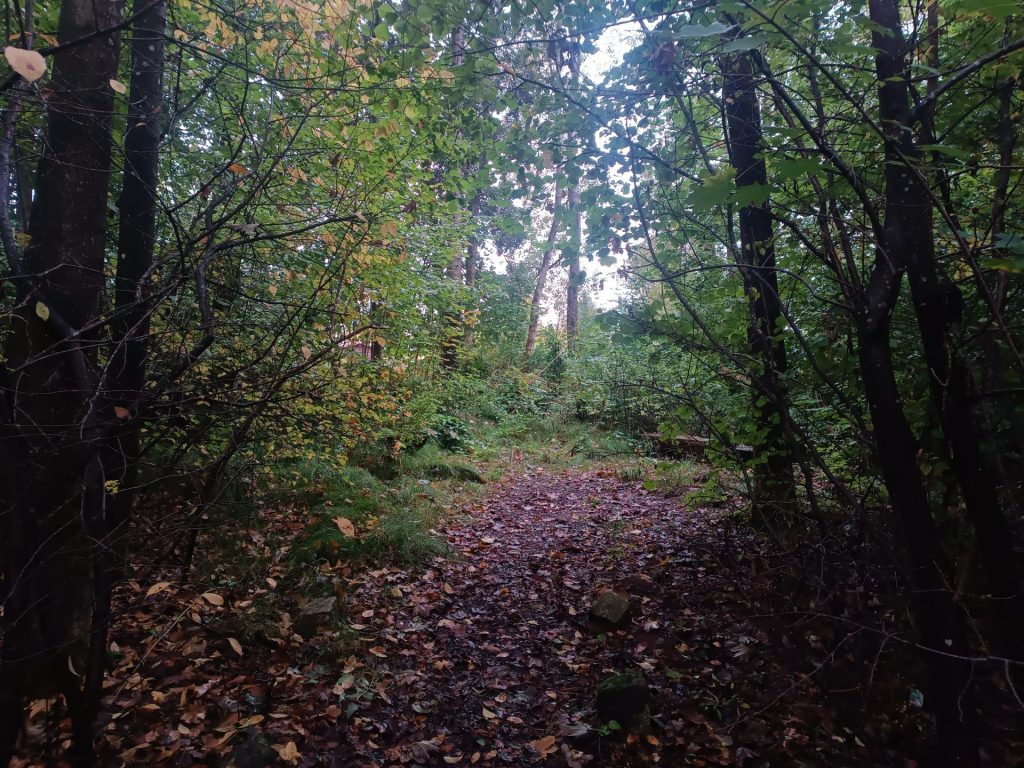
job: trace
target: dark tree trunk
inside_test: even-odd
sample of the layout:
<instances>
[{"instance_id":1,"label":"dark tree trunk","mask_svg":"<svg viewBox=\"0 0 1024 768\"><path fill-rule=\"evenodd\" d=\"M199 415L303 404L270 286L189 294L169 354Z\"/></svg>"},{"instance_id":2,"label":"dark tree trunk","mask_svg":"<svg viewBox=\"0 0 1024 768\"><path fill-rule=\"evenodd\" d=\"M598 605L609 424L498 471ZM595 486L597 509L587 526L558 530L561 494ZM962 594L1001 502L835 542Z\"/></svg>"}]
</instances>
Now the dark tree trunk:
<instances>
[{"instance_id":1,"label":"dark tree trunk","mask_svg":"<svg viewBox=\"0 0 1024 768\"><path fill-rule=\"evenodd\" d=\"M166 18L166 2L153 3L145 0L135 0L135 10L148 9L137 17L132 25L130 100L124 140L124 173L119 203L119 234L115 292L114 349L109 367L108 398L112 406L123 406L136 401L145 384L150 324L150 279L154 256L157 214L157 191L160 143L163 122L162 99ZM111 536L117 536L130 511L138 468L140 413L132 413L130 422L116 440L110 455L108 479L118 480L118 492L111 500Z\"/></svg>"},{"instance_id":2,"label":"dark tree trunk","mask_svg":"<svg viewBox=\"0 0 1024 768\"><path fill-rule=\"evenodd\" d=\"M99 691L94 662L103 655L104 587L96 577L96 554L104 546L106 517L103 468L100 463L100 431L114 419L100 398L96 353L101 333L90 325L99 320L104 281L113 92L108 82L116 75L120 36L110 32L55 54L46 103L45 147L39 162L31 220L31 241L16 272L22 306L11 329L6 352L5 390L0 461L10 468L2 509L4 634L0 663L0 716L5 724L0 745L0 763L9 755L23 698L63 692L72 717L74 762L87 765L93 758L91 729ZM57 36L63 44L120 23L121 3L65 0L61 7Z\"/></svg>"},{"instance_id":3,"label":"dark tree trunk","mask_svg":"<svg viewBox=\"0 0 1024 768\"><path fill-rule=\"evenodd\" d=\"M926 179L919 169L920 154L914 144L910 114L905 48L897 0L871 0L871 19L881 28L873 34L879 82L879 113L886 132L885 194L886 208L883 252L890 262L905 266L928 369L932 399L941 422L947 455L977 537L978 552L989 582L994 611L1002 620L1004 655L1016 656L1024 645L1024 600L1011 530L1003 514L997 489L999 480L981 449L981 432L970 373L954 339L954 326L962 313L963 299L958 288L940 271L935 257L931 199Z\"/></svg>"},{"instance_id":4,"label":"dark tree trunk","mask_svg":"<svg viewBox=\"0 0 1024 768\"><path fill-rule=\"evenodd\" d=\"M754 480L752 514L755 521L767 527L784 521L790 515L795 498L792 449L786 435L788 399L781 377L787 366L785 346L778 336L782 326L775 258L773 223L768 201L742 205L739 209L740 248L739 263L749 304L748 345L751 356L759 368L754 374L757 380L752 390L753 405L763 437L755 447ZM722 57L723 89L730 161L736 172L736 187L741 191L767 187L762 126L750 54L742 53Z\"/></svg>"}]
</instances>

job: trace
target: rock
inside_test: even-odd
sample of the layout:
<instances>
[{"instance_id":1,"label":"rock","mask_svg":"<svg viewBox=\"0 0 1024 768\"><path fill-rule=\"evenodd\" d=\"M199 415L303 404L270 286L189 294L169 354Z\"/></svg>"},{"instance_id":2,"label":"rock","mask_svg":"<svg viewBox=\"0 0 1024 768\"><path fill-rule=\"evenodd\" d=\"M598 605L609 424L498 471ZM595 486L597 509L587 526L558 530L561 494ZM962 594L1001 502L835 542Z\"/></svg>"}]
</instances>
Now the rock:
<instances>
[{"instance_id":1,"label":"rock","mask_svg":"<svg viewBox=\"0 0 1024 768\"><path fill-rule=\"evenodd\" d=\"M243 741L232 750L223 768L268 768L277 764L278 755L261 731L255 727L248 727L242 733Z\"/></svg>"},{"instance_id":2,"label":"rock","mask_svg":"<svg viewBox=\"0 0 1024 768\"><path fill-rule=\"evenodd\" d=\"M625 728L635 731L642 731L649 727L650 714L649 703L649 692L647 680L641 671L632 670L607 677L598 685L596 706L598 714L603 721L616 721Z\"/></svg>"},{"instance_id":3,"label":"rock","mask_svg":"<svg viewBox=\"0 0 1024 768\"><path fill-rule=\"evenodd\" d=\"M613 590L606 590L599 595L592 605L590 612L592 618L613 627L618 627L624 624L628 618L631 603L629 597L624 593Z\"/></svg>"},{"instance_id":4,"label":"rock","mask_svg":"<svg viewBox=\"0 0 1024 768\"><path fill-rule=\"evenodd\" d=\"M293 629L304 637L311 637L316 631L320 627L333 622L336 617L336 611L337 597L332 596L313 599L308 603L294 620Z\"/></svg>"}]
</instances>

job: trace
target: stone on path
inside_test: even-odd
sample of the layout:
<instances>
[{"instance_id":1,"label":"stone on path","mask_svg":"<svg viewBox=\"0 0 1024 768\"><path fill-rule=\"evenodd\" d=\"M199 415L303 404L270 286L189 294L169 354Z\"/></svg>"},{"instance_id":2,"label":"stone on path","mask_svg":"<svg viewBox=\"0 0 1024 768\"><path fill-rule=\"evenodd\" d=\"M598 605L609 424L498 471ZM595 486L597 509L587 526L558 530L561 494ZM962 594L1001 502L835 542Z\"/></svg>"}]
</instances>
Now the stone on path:
<instances>
[{"instance_id":1,"label":"stone on path","mask_svg":"<svg viewBox=\"0 0 1024 768\"><path fill-rule=\"evenodd\" d=\"M250 727L241 732L243 740L234 748L223 768L270 768L278 763L278 755L262 732L258 728Z\"/></svg>"},{"instance_id":2,"label":"stone on path","mask_svg":"<svg viewBox=\"0 0 1024 768\"><path fill-rule=\"evenodd\" d=\"M294 630L307 639L311 637L319 627L332 623L336 617L336 609L337 597L332 596L313 599L308 603L294 620L293 624Z\"/></svg>"},{"instance_id":3,"label":"stone on path","mask_svg":"<svg viewBox=\"0 0 1024 768\"><path fill-rule=\"evenodd\" d=\"M631 603L627 594L614 590L606 590L599 595L593 603L590 612L591 616L596 620L614 627L620 627L627 621Z\"/></svg>"},{"instance_id":4,"label":"stone on path","mask_svg":"<svg viewBox=\"0 0 1024 768\"><path fill-rule=\"evenodd\" d=\"M647 728L650 720L649 699L649 691L647 681L643 673L637 670L631 670L607 677L599 685L597 691L597 713L604 722L615 721L624 727L635 731Z\"/></svg>"}]
</instances>

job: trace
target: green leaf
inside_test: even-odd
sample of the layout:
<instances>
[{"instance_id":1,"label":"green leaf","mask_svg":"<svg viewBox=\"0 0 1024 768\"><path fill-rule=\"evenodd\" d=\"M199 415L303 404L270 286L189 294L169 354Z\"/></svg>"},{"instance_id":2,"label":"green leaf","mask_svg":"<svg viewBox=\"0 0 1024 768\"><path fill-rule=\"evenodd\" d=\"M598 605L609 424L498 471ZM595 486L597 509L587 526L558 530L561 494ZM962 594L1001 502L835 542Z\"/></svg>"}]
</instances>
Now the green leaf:
<instances>
[{"instance_id":1,"label":"green leaf","mask_svg":"<svg viewBox=\"0 0 1024 768\"><path fill-rule=\"evenodd\" d=\"M713 22L708 25L683 25L675 30L676 36L680 39L700 38L714 36L722 34L732 28L728 25L718 22Z\"/></svg>"},{"instance_id":2,"label":"green leaf","mask_svg":"<svg viewBox=\"0 0 1024 768\"><path fill-rule=\"evenodd\" d=\"M727 166L718 172L702 178L702 184L691 191L688 199L697 211L705 211L727 202L734 188L733 180L737 171L731 166Z\"/></svg>"},{"instance_id":3,"label":"green leaf","mask_svg":"<svg viewBox=\"0 0 1024 768\"><path fill-rule=\"evenodd\" d=\"M759 36L748 36L734 39L725 43L721 47L721 51L724 53L748 51L758 47L765 42L766 38Z\"/></svg>"}]
</instances>

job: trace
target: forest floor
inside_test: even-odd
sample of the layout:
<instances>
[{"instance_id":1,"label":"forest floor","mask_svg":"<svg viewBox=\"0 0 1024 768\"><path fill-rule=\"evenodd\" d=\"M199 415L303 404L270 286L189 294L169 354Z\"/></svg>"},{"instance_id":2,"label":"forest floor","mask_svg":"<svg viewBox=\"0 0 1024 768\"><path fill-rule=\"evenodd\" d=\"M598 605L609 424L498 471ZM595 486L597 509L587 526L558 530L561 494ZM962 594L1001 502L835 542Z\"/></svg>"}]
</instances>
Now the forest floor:
<instances>
[{"instance_id":1,"label":"forest floor","mask_svg":"<svg viewBox=\"0 0 1024 768\"><path fill-rule=\"evenodd\" d=\"M879 764L868 753L894 755L891 732L919 732L922 716L906 703L906 683L876 683L888 705L875 719L843 708L843 695L829 696L818 670L847 650L812 624L781 618L766 602L773 589L758 540L742 525L730 503L688 508L681 495L652 490L609 469L570 470L524 466L491 486L481 500L441 519L436 530L451 550L420 567L321 567L317 580L330 583L325 627L311 622L301 635L295 625L305 596L282 596L272 569L213 591L166 582L127 584L113 647L120 657L109 681L101 751L105 765L318 766L476 765L481 766L730 766ZM594 701L601 680L629 671L643 673L651 695L638 727L627 729L598 715ZM607 589L629 598L629 614L618 628L591 617L593 602ZM48 705L36 704L30 720L30 742L64 727ZM231 533L240 547L265 545L274 522L265 519ZM244 634L237 617L262 612L276 617L274 632ZM867 733L848 724L867 721ZM278 608L295 599L291 614ZM915 765L899 758L885 765Z\"/></svg>"}]
</instances>

